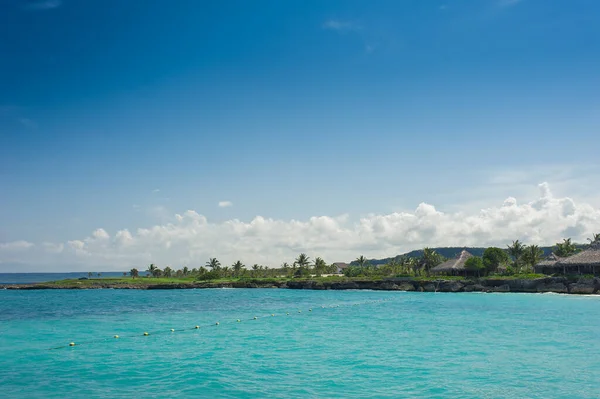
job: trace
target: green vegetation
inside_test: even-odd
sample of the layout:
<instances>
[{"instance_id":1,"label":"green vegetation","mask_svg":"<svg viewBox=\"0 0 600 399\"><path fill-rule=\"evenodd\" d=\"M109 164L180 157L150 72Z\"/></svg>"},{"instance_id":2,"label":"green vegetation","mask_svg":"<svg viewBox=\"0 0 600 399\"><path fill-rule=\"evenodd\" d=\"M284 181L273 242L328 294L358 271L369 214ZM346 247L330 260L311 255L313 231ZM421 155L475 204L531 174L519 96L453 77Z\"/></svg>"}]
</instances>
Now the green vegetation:
<instances>
[{"instance_id":1,"label":"green vegetation","mask_svg":"<svg viewBox=\"0 0 600 399\"><path fill-rule=\"evenodd\" d=\"M129 270L129 277L117 278L99 278L102 274L89 272L88 279L58 281L46 284L59 288L75 287L88 288L110 286L123 286L140 287L165 284L222 284L251 284L264 285L295 281L312 281L316 283L358 281L378 281L388 279L411 279L417 281L446 280L469 280L482 277L507 280L514 279L538 279L546 276L534 273L534 266L542 260L545 252L536 245L526 245L515 239L506 249L490 247L481 251L482 256L473 256L464 261L464 267L459 269L449 268L451 275L442 276L437 274L432 274L432 269L447 259L432 248L424 248L418 257L400 256L389 258L385 264L372 261L361 255L339 274L337 266L326 262L322 257L316 257L313 263L306 253L299 254L290 265L285 261L278 269L256 264L249 269L239 260L228 266L223 266L217 258L210 258L203 267L190 269L186 266L176 270L169 266L160 269L156 264L150 264L146 270L147 274L142 276L136 267ZM556 245L554 252L559 256L568 256L576 253L585 246L573 243L568 237ZM595 234L592 241L600 241L600 234ZM572 280L582 276L566 276Z\"/></svg>"}]
</instances>

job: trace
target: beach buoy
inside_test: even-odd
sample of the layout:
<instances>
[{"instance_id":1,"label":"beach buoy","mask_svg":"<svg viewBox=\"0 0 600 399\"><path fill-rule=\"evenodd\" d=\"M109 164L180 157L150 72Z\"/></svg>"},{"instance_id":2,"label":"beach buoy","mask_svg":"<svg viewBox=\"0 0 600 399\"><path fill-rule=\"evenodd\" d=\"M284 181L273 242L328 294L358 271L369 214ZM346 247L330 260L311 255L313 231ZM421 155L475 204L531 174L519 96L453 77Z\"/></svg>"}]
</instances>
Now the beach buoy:
<instances>
[{"instance_id":1,"label":"beach buoy","mask_svg":"<svg viewBox=\"0 0 600 399\"><path fill-rule=\"evenodd\" d=\"M257 320L257 317L256 316L252 319Z\"/></svg>"},{"instance_id":2,"label":"beach buoy","mask_svg":"<svg viewBox=\"0 0 600 399\"><path fill-rule=\"evenodd\" d=\"M174 332L176 330L172 329L171 328L171 332Z\"/></svg>"},{"instance_id":3,"label":"beach buoy","mask_svg":"<svg viewBox=\"0 0 600 399\"><path fill-rule=\"evenodd\" d=\"M301 310L298 310L298 313L301 313Z\"/></svg>"},{"instance_id":4,"label":"beach buoy","mask_svg":"<svg viewBox=\"0 0 600 399\"><path fill-rule=\"evenodd\" d=\"M312 309L309 309L310 312L312 312Z\"/></svg>"},{"instance_id":5,"label":"beach buoy","mask_svg":"<svg viewBox=\"0 0 600 399\"><path fill-rule=\"evenodd\" d=\"M286 312L286 315L289 315L289 312Z\"/></svg>"},{"instance_id":6,"label":"beach buoy","mask_svg":"<svg viewBox=\"0 0 600 399\"><path fill-rule=\"evenodd\" d=\"M75 344L76 343L73 342L69 343L69 346L75 346Z\"/></svg>"},{"instance_id":7,"label":"beach buoy","mask_svg":"<svg viewBox=\"0 0 600 399\"><path fill-rule=\"evenodd\" d=\"M195 329L199 329L200 328L197 324L195 327Z\"/></svg>"},{"instance_id":8,"label":"beach buoy","mask_svg":"<svg viewBox=\"0 0 600 399\"><path fill-rule=\"evenodd\" d=\"M219 325L219 322L216 322L215 325Z\"/></svg>"},{"instance_id":9,"label":"beach buoy","mask_svg":"<svg viewBox=\"0 0 600 399\"><path fill-rule=\"evenodd\" d=\"M144 332L143 334L144 336L148 336L150 334L148 332Z\"/></svg>"},{"instance_id":10,"label":"beach buoy","mask_svg":"<svg viewBox=\"0 0 600 399\"><path fill-rule=\"evenodd\" d=\"M237 319L237 322L241 322L241 320L239 319Z\"/></svg>"},{"instance_id":11,"label":"beach buoy","mask_svg":"<svg viewBox=\"0 0 600 399\"><path fill-rule=\"evenodd\" d=\"M120 337L118 335L114 335L114 338L117 339Z\"/></svg>"},{"instance_id":12,"label":"beach buoy","mask_svg":"<svg viewBox=\"0 0 600 399\"><path fill-rule=\"evenodd\" d=\"M270 315L273 317L276 315L272 314Z\"/></svg>"}]
</instances>

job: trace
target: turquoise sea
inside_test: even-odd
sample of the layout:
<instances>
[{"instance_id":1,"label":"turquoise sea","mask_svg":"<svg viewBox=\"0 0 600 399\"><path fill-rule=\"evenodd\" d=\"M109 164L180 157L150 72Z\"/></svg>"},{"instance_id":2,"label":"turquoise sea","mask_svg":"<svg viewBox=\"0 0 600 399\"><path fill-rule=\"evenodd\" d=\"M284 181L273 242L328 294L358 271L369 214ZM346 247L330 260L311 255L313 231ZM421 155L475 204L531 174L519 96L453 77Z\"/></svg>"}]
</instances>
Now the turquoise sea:
<instances>
[{"instance_id":1,"label":"turquoise sea","mask_svg":"<svg viewBox=\"0 0 600 399\"><path fill-rule=\"evenodd\" d=\"M560 398L600 398L600 297L522 294L466 294L353 291L304 291L273 289L216 289L212 290L68 290L22 291L0 290L0 398L186 398L190 397L257 398Z\"/></svg>"}]
</instances>

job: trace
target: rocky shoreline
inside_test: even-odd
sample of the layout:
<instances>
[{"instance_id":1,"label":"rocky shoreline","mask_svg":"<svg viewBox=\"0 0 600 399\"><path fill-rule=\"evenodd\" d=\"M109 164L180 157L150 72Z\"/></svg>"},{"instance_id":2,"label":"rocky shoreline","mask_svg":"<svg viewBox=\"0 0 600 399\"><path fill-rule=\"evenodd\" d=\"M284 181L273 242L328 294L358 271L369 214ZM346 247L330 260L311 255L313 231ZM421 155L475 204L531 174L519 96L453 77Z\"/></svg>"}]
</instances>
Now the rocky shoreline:
<instances>
[{"instance_id":1,"label":"rocky shoreline","mask_svg":"<svg viewBox=\"0 0 600 399\"><path fill-rule=\"evenodd\" d=\"M295 289L330 290L376 290L399 291L428 292L489 292L536 293L553 293L587 295L594 294L600 294L600 278L583 278L575 279L564 277L546 277L532 280L522 279L503 279L485 278L466 280L445 280L441 279L421 280L415 280L410 278L377 280L331 281L314 280L288 281L261 281L257 280L249 281L223 282L216 283L206 282L154 284L150 281L136 284L103 282L97 279L94 284L83 284L75 282L71 284L42 283L26 285L2 285L0 289L19 290L70 289L141 289L145 290L160 289L195 289L218 288L272 288Z\"/></svg>"}]
</instances>

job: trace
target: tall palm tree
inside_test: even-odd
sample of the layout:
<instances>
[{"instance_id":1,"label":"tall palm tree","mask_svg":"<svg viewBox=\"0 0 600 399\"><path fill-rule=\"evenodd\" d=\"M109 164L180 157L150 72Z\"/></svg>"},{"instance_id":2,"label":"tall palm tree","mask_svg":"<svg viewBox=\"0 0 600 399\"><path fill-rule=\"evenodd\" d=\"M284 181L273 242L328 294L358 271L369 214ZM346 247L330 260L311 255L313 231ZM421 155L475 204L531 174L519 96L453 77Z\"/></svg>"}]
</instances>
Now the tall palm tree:
<instances>
[{"instance_id":1,"label":"tall palm tree","mask_svg":"<svg viewBox=\"0 0 600 399\"><path fill-rule=\"evenodd\" d=\"M215 258L210 258L208 262L206 264L207 267L212 269L212 270L216 271L220 270L221 266L220 262Z\"/></svg>"},{"instance_id":2,"label":"tall palm tree","mask_svg":"<svg viewBox=\"0 0 600 399\"><path fill-rule=\"evenodd\" d=\"M239 276L241 273L243 267L244 267L243 263L239 260L232 265L232 266L234 274L235 277L239 277Z\"/></svg>"},{"instance_id":3,"label":"tall palm tree","mask_svg":"<svg viewBox=\"0 0 600 399\"><path fill-rule=\"evenodd\" d=\"M532 269L538 263L539 263L543 256L543 250L536 245L530 245L525 248L522 255L522 259L524 263Z\"/></svg>"},{"instance_id":4,"label":"tall palm tree","mask_svg":"<svg viewBox=\"0 0 600 399\"><path fill-rule=\"evenodd\" d=\"M363 255L361 255L354 261L357 262L358 266L362 268L363 267L368 263L367 257L366 259Z\"/></svg>"},{"instance_id":5,"label":"tall palm tree","mask_svg":"<svg viewBox=\"0 0 600 399\"><path fill-rule=\"evenodd\" d=\"M187 276L189 274L189 270L187 266L184 266L182 270L182 272L183 276Z\"/></svg>"},{"instance_id":6,"label":"tall palm tree","mask_svg":"<svg viewBox=\"0 0 600 399\"><path fill-rule=\"evenodd\" d=\"M169 278L172 276L172 270L168 265L163 271L163 273L162 273L164 277Z\"/></svg>"},{"instance_id":7,"label":"tall palm tree","mask_svg":"<svg viewBox=\"0 0 600 399\"><path fill-rule=\"evenodd\" d=\"M571 238L566 238L568 239L563 239L563 243L557 243L556 246L555 254L560 257L567 257L573 255L577 250L577 249L576 245L571 242Z\"/></svg>"},{"instance_id":8,"label":"tall palm tree","mask_svg":"<svg viewBox=\"0 0 600 399\"><path fill-rule=\"evenodd\" d=\"M310 259L305 253L301 253L296 259L294 263L299 267L308 267L310 263Z\"/></svg>"},{"instance_id":9,"label":"tall palm tree","mask_svg":"<svg viewBox=\"0 0 600 399\"><path fill-rule=\"evenodd\" d=\"M136 278L139 277L139 272L136 268L132 268L130 271L130 275L132 278Z\"/></svg>"},{"instance_id":10,"label":"tall palm tree","mask_svg":"<svg viewBox=\"0 0 600 399\"><path fill-rule=\"evenodd\" d=\"M157 268L154 264L150 264L147 270L146 270L150 275L154 276L154 272Z\"/></svg>"},{"instance_id":11,"label":"tall palm tree","mask_svg":"<svg viewBox=\"0 0 600 399\"><path fill-rule=\"evenodd\" d=\"M525 246L518 240L512 242L512 244L507 246L508 251L514 261L514 267L518 274L519 271L519 262L524 252L525 248Z\"/></svg>"},{"instance_id":12,"label":"tall palm tree","mask_svg":"<svg viewBox=\"0 0 600 399\"><path fill-rule=\"evenodd\" d=\"M423 253L421 259L421 265L427 275L431 269L441 263L441 258L439 254L434 250L427 247L423 249Z\"/></svg>"},{"instance_id":13,"label":"tall palm tree","mask_svg":"<svg viewBox=\"0 0 600 399\"><path fill-rule=\"evenodd\" d=\"M320 257L317 257L315 260L314 264L315 266L315 271L317 275L320 275L324 273L327 267L327 265L325 261Z\"/></svg>"},{"instance_id":14,"label":"tall palm tree","mask_svg":"<svg viewBox=\"0 0 600 399\"><path fill-rule=\"evenodd\" d=\"M588 238L588 239L592 244L595 243L599 243L600 241L600 233L597 233L593 234L592 238Z\"/></svg>"}]
</instances>

